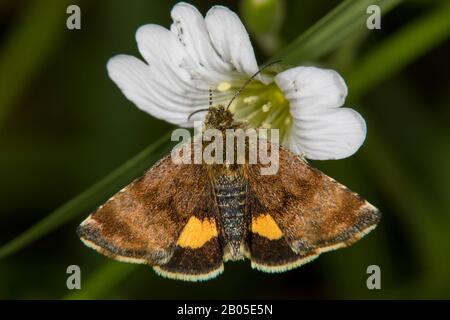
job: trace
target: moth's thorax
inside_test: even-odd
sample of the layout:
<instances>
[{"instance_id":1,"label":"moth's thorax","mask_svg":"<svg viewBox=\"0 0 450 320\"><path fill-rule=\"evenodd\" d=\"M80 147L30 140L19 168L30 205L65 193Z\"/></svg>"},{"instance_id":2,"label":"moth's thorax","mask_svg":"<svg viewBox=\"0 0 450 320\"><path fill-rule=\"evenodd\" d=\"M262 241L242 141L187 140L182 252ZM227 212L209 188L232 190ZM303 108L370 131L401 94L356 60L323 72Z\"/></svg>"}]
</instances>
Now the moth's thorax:
<instances>
[{"instance_id":1,"label":"moth's thorax","mask_svg":"<svg viewBox=\"0 0 450 320\"><path fill-rule=\"evenodd\" d=\"M228 164L213 164L207 165L210 175L214 181L220 181L225 180L230 182L242 180L244 179L244 175L243 166L239 164L233 163L235 164Z\"/></svg>"}]
</instances>

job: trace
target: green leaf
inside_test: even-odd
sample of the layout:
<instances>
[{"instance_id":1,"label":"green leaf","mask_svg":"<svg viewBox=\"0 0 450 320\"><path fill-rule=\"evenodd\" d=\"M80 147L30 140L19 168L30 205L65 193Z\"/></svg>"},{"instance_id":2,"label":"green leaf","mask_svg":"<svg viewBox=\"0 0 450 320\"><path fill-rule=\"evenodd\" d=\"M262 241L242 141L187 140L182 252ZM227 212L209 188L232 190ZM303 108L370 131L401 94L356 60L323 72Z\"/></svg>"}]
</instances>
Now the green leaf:
<instances>
[{"instance_id":1,"label":"green leaf","mask_svg":"<svg viewBox=\"0 0 450 320\"><path fill-rule=\"evenodd\" d=\"M169 149L167 142L170 136L166 134L134 157L126 162L110 174L76 197L51 213L29 229L1 247L0 248L0 259L10 255L43 236L73 219L85 213L86 214L104 201L122 187L144 172Z\"/></svg>"},{"instance_id":2,"label":"green leaf","mask_svg":"<svg viewBox=\"0 0 450 320\"><path fill-rule=\"evenodd\" d=\"M311 61L316 60L331 52L338 47L357 30L361 30L362 28L366 28L366 20L368 16L366 10L369 5L377 5L381 8L381 13L385 14L399 4L403 0L346 0L339 5L329 13L277 54L272 60L276 60L280 59L287 64L296 64L300 62Z\"/></svg>"}]
</instances>

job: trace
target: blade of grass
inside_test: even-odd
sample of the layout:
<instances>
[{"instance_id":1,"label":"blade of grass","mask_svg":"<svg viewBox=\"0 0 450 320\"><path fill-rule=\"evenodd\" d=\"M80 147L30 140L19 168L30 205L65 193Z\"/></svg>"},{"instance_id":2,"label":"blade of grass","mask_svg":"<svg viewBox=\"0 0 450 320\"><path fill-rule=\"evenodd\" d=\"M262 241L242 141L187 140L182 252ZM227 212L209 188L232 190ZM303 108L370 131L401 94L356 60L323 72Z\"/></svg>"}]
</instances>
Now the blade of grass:
<instances>
[{"instance_id":1,"label":"blade of grass","mask_svg":"<svg viewBox=\"0 0 450 320\"><path fill-rule=\"evenodd\" d=\"M346 77L350 88L352 97L356 98L362 95L385 79L394 74L448 38L450 34L450 2L445 2L445 4L438 6L422 17L403 27L397 32L372 50L355 65Z\"/></svg>"},{"instance_id":2,"label":"blade of grass","mask_svg":"<svg viewBox=\"0 0 450 320\"><path fill-rule=\"evenodd\" d=\"M62 299L71 300L80 300L97 299L103 296L118 284L126 279L139 265L133 264L129 264L112 261L108 261L98 268L87 280L83 282L81 289L67 295Z\"/></svg>"},{"instance_id":3,"label":"blade of grass","mask_svg":"<svg viewBox=\"0 0 450 320\"><path fill-rule=\"evenodd\" d=\"M36 224L9 242L0 247L0 259L12 254L74 218L93 209L130 181L144 172L152 164L168 150L168 146L167 142L170 138L170 134L166 134L158 140L150 145L134 157L126 162L114 171L98 182L81 194L48 215Z\"/></svg>"},{"instance_id":4,"label":"blade of grass","mask_svg":"<svg viewBox=\"0 0 450 320\"><path fill-rule=\"evenodd\" d=\"M381 8L381 13L385 14L399 4L403 0L346 0L339 5L329 13L277 54L271 60L276 60L281 59L284 63L291 64L295 64L302 62L316 60L331 52L336 48L356 31L366 27L366 20L368 16L366 10L369 5L377 5Z\"/></svg>"},{"instance_id":5,"label":"blade of grass","mask_svg":"<svg viewBox=\"0 0 450 320\"><path fill-rule=\"evenodd\" d=\"M0 126L2 125L23 90L39 69L51 56L51 54L60 43L66 29L65 20L67 18L66 11L66 7L75 2L67 0L58 1L48 0L32 1L23 17L22 17L9 35L6 42L1 49L0 60L0 94Z\"/></svg>"}]
</instances>

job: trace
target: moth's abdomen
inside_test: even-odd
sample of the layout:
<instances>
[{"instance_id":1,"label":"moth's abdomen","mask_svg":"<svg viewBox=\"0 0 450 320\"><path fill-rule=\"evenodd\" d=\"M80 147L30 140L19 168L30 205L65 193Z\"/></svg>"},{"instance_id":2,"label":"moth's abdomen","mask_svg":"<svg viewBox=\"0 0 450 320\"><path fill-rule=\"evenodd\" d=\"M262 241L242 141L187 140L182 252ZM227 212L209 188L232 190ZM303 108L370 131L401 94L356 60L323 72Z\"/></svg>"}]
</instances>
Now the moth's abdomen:
<instances>
[{"instance_id":1,"label":"moth's abdomen","mask_svg":"<svg viewBox=\"0 0 450 320\"><path fill-rule=\"evenodd\" d=\"M247 185L240 181L216 181L218 182L215 187L215 191L220 214L220 224L222 228L222 234L225 252L229 259L234 260L243 259L243 246L246 233L246 219L245 215L246 195Z\"/></svg>"}]
</instances>

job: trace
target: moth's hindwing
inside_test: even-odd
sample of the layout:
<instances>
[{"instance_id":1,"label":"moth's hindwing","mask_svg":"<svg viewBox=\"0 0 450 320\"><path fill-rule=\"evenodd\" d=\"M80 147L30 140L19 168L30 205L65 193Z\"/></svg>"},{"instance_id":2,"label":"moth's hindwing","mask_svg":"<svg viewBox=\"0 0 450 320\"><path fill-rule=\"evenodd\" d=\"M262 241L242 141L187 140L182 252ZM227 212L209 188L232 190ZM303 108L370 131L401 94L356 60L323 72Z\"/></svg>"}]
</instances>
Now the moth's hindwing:
<instances>
[{"instance_id":1,"label":"moth's hindwing","mask_svg":"<svg viewBox=\"0 0 450 320\"><path fill-rule=\"evenodd\" d=\"M302 159L280 146L279 155L279 169L276 175L261 175L261 165L248 165L246 170L249 186L247 209L252 218L250 229L250 234L247 240L248 254L252 261L252 267L268 272L281 272L297 267L314 259L321 253L350 245L375 228L381 216L378 210L358 195L316 169L311 167ZM268 150L273 146L269 144Z\"/></svg>"},{"instance_id":2,"label":"moth's hindwing","mask_svg":"<svg viewBox=\"0 0 450 320\"><path fill-rule=\"evenodd\" d=\"M209 279L219 274L223 269L222 259L223 255L218 238L219 233L216 222L217 210L208 178L202 165L186 164L174 164L169 155L156 164L141 177L116 194L89 216L79 227L77 231L80 238L88 246L107 256L120 261L152 265L156 272L166 277L192 281Z\"/></svg>"},{"instance_id":3,"label":"moth's hindwing","mask_svg":"<svg viewBox=\"0 0 450 320\"><path fill-rule=\"evenodd\" d=\"M170 260L166 263L153 268L159 274L166 277L175 279L191 281L199 281L211 279L223 272L223 252L219 238L219 232L216 211L216 207L213 201L212 193L205 193L210 197L205 197L198 209L196 214L191 216L179 235L173 249L173 253Z\"/></svg>"}]
</instances>

